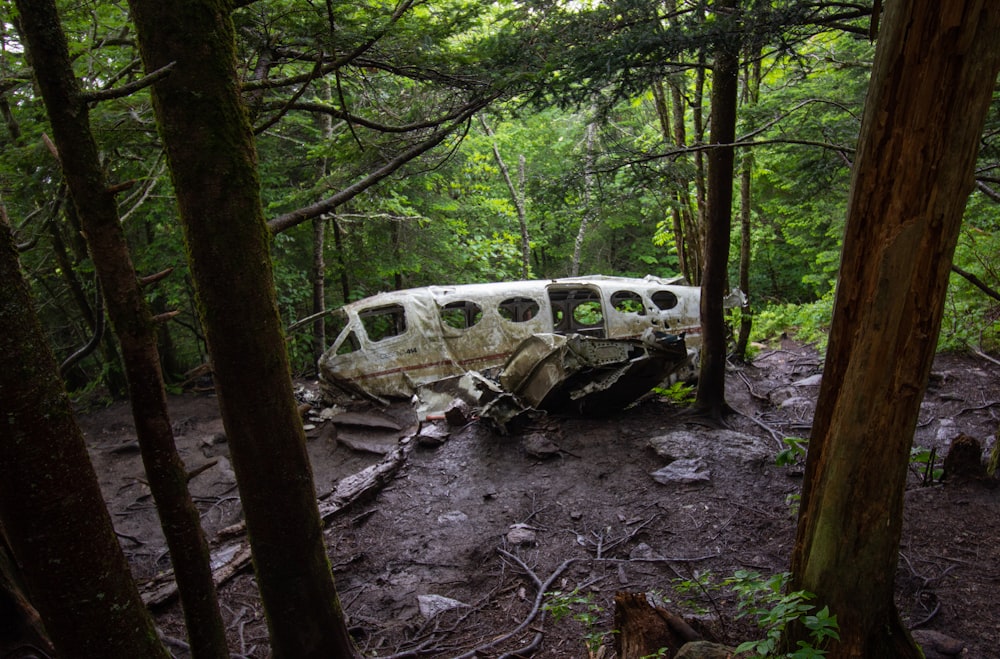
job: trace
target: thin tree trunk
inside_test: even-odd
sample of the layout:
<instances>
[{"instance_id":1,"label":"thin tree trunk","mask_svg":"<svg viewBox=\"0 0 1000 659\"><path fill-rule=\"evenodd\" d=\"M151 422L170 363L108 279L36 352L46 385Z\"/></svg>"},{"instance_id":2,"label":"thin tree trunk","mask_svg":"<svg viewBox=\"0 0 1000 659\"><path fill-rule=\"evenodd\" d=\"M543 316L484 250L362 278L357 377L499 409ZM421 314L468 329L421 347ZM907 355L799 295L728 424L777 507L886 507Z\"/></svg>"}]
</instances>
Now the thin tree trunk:
<instances>
[{"instance_id":1,"label":"thin tree trunk","mask_svg":"<svg viewBox=\"0 0 1000 659\"><path fill-rule=\"evenodd\" d=\"M751 230L752 206L752 197L751 190L754 158L752 149L746 149L742 155L741 164L740 195L740 214L741 240L739 270L739 287L744 296L741 308L741 318L735 350L735 358L745 362L749 337L752 327L752 308L750 300ZM758 103L761 72L761 58L755 52L752 64L748 67L744 88L744 104L752 108Z\"/></svg>"},{"instance_id":2,"label":"thin tree trunk","mask_svg":"<svg viewBox=\"0 0 1000 659\"><path fill-rule=\"evenodd\" d=\"M89 115L71 66L68 49L53 0L17 0L23 32L32 55L34 72L48 112L63 171L83 227L114 330L120 342L136 432L148 480L170 552L185 613L192 653L195 658L228 658L225 628L217 602L209 561L208 545L200 526L200 516L188 492L185 467L176 450L159 361L156 330L136 276L118 214L114 193L108 189L89 122Z\"/></svg>"},{"instance_id":3,"label":"thin tree trunk","mask_svg":"<svg viewBox=\"0 0 1000 659\"><path fill-rule=\"evenodd\" d=\"M324 257L325 239L327 221L325 217L313 219L312 289L312 314L321 314L326 310L325 295L325 261ZM313 357L317 360L321 357L326 347L325 321L323 317L318 317L313 324Z\"/></svg>"},{"instance_id":4,"label":"thin tree trunk","mask_svg":"<svg viewBox=\"0 0 1000 659\"><path fill-rule=\"evenodd\" d=\"M713 418L720 418L731 411L725 399L725 376L727 345L724 302L728 286L728 264L732 209L734 169L734 149L739 70L738 47L729 43L722 43L717 48L713 69L711 143L715 146L708 153L708 210L703 273L701 284L701 311L702 343L699 379L694 410ZM737 0L718 0L715 11L721 23L736 20Z\"/></svg>"},{"instance_id":5,"label":"thin tree trunk","mask_svg":"<svg viewBox=\"0 0 1000 659\"><path fill-rule=\"evenodd\" d=\"M154 624L133 583L92 467L85 442L59 378L56 365L21 274L10 227L0 219L0 359L0 418L5 419L0 434L0 520L34 605L44 619L46 630L61 656L83 659L107 659L111 657L141 657L151 659L168 659L169 655L158 641Z\"/></svg>"},{"instance_id":6,"label":"thin tree trunk","mask_svg":"<svg viewBox=\"0 0 1000 659\"><path fill-rule=\"evenodd\" d=\"M302 423L296 406L274 285L269 232L264 220L253 135L239 92L230 2L223 0L185 0L174 4L157 0L129 0L146 71L177 62L170 75L153 85L153 103L172 175L224 423L243 504L255 567L275 659L349 658L359 656L348 633L325 547Z\"/></svg>"},{"instance_id":7,"label":"thin tree trunk","mask_svg":"<svg viewBox=\"0 0 1000 659\"><path fill-rule=\"evenodd\" d=\"M583 195L584 199L584 207L581 221L575 241L571 269L571 276L578 276L584 240L586 233L595 214L594 193L595 186L594 181L594 159L596 131L596 122L589 122L586 127L586 134Z\"/></svg>"},{"instance_id":8,"label":"thin tree trunk","mask_svg":"<svg viewBox=\"0 0 1000 659\"><path fill-rule=\"evenodd\" d=\"M326 293L325 280L326 276L325 251L325 241L328 217L324 215L313 220L312 299L312 314L322 314L326 309ZM314 360L319 360L326 348L326 324L323 317L318 317L313 324L313 354ZM333 122L332 117L326 114L320 113L315 119L320 125L322 136L325 141L331 140L333 135ZM325 82L319 87L324 100L329 100L331 93L329 82ZM324 156L318 175L323 179L328 175L329 162Z\"/></svg>"},{"instance_id":9,"label":"thin tree trunk","mask_svg":"<svg viewBox=\"0 0 1000 659\"><path fill-rule=\"evenodd\" d=\"M809 447L796 542L792 554L793 588L809 590L838 617L841 641L832 645L828 657L921 657L900 620L893 599L909 451L935 351L950 268L966 200L973 187L976 151L1000 66L1000 5L990 0L888 2L882 23L853 173L841 267L823 379ZM799 629L787 641L803 637Z\"/></svg>"},{"instance_id":10,"label":"thin tree trunk","mask_svg":"<svg viewBox=\"0 0 1000 659\"><path fill-rule=\"evenodd\" d=\"M340 221L334 218L333 223L333 227L334 239L339 271L339 278L342 298L345 304L350 300L350 282L345 254L344 235L345 232L341 226Z\"/></svg>"},{"instance_id":11,"label":"thin tree trunk","mask_svg":"<svg viewBox=\"0 0 1000 659\"><path fill-rule=\"evenodd\" d=\"M683 248L686 267L685 277L693 285L700 285L703 248L702 214L701 209L704 190L700 183L703 179L703 168L701 164L701 151L695 154L696 164L696 203L693 208L687 181L678 195L679 220L684 237ZM670 80L672 123L674 143L677 147L687 147L686 115L684 95L677 78L684 79L684 73L678 72ZM700 107L694 114L697 118L695 125L700 126ZM696 139L700 141L702 134L700 128L696 133ZM696 96L699 104L702 96L700 92ZM702 79L703 73L699 72L698 77Z\"/></svg>"},{"instance_id":12,"label":"thin tree trunk","mask_svg":"<svg viewBox=\"0 0 1000 659\"><path fill-rule=\"evenodd\" d=\"M707 221L707 201L705 155L701 149L694 153L695 169L695 212L691 219L694 223L688 230L688 235L697 235L697 247L696 254L699 260L696 268L692 263L692 271L697 273L699 280L690 282L695 285L701 285L700 277L704 267ZM705 139L705 128L703 115L704 93L706 65L706 57L703 51L699 54L699 65L695 74L694 97L692 108L692 123L694 134L691 141L696 144L702 144Z\"/></svg>"},{"instance_id":13,"label":"thin tree trunk","mask_svg":"<svg viewBox=\"0 0 1000 659\"><path fill-rule=\"evenodd\" d=\"M519 172L520 190L514 183L510 175L509 170L501 154L493 132L483 117L479 115L480 123L487 135L491 139L494 158L500 170L515 209L519 225L521 237L522 257L521 274L523 279L528 279L530 271L530 238L527 224L524 191L525 177L524 173L525 167L523 156L519 157Z\"/></svg>"}]
</instances>

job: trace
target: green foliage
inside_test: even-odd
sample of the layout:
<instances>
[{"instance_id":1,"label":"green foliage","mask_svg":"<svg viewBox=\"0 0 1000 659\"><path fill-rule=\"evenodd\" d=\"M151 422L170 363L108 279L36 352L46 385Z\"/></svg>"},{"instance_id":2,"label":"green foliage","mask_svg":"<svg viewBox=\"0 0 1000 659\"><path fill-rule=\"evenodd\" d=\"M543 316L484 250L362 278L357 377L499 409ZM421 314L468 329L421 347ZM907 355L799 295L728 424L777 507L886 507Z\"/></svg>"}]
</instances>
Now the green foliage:
<instances>
[{"instance_id":1,"label":"green foliage","mask_svg":"<svg viewBox=\"0 0 1000 659\"><path fill-rule=\"evenodd\" d=\"M776 455L775 464L778 466L786 466L798 464L806 456L809 439L795 437L784 437L781 442L787 446Z\"/></svg>"},{"instance_id":2,"label":"green foliage","mask_svg":"<svg viewBox=\"0 0 1000 659\"><path fill-rule=\"evenodd\" d=\"M478 121L458 122L444 142L338 206L326 216L325 281L329 307L397 286L512 280L522 277L521 228L492 150L498 148L525 203L532 278L568 275L582 219L589 218L578 266L581 273L672 276L680 271L672 212L689 206L696 214L696 156L677 152L673 135L664 134L670 111L652 91L678 85L687 145L704 141L707 87L697 87L699 56L727 35L716 15L687 8L666 17L658 4L631 0L561 3L503 1L486 5L457 0L412 5L395 17L390 5L367 1L356 3L255 3L234 9L239 65L251 120L256 128L262 201L270 218L308 206L357 184L436 132L466 107L476 106L494 134L486 135ZM759 102L741 107L738 133L753 139L751 294L756 342L786 335L824 348L829 323L853 154L874 46L866 39L817 27L818 14L805 15L799 2L755 4L742 27L765 54ZM41 136L51 132L14 29L1 36L6 131L0 131L0 192L20 242L34 246L21 255L46 330L59 358L87 342L95 293L93 269L61 185L60 169ZM199 365L205 355L185 253L148 90L91 104L90 115L110 182L136 181L118 200L139 275L175 268L173 274L146 291L155 313L181 312L163 328L164 361L175 374ZM81 86L92 92L134 82L142 75L125 3L60 5ZM1000 306L957 274L951 283L939 345L942 350L1000 350ZM279 235L274 244L275 279L281 315L288 323L311 312L313 238L307 224ZM1000 249L996 203L984 194L973 194L954 262L997 291L1000 285L995 255ZM994 108L980 153L979 172L990 173L1000 156L1000 110ZM312 367L308 331L290 337L288 345L296 371ZM100 379L105 357L95 354L71 373L72 387ZM314 57L341 64L319 75Z\"/></svg>"},{"instance_id":3,"label":"green foliage","mask_svg":"<svg viewBox=\"0 0 1000 659\"><path fill-rule=\"evenodd\" d=\"M943 463L938 463L936 448L929 448L915 446L911 448L910 461L911 469L921 478L922 486L926 487L941 481L944 474Z\"/></svg>"},{"instance_id":4,"label":"green foliage","mask_svg":"<svg viewBox=\"0 0 1000 659\"><path fill-rule=\"evenodd\" d=\"M938 350L964 351L970 348L986 352L1000 350L1000 304L966 278L952 272L938 342ZM1000 271L995 256L1000 250L1000 223L996 218L996 205L981 195L973 195L968 204L964 226L957 245L954 264L975 277L994 292L1000 292Z\"/></svg>"},{"instance_id":5,"label":"green foliage","mask_svg":"<svg viewBox=\"0 0 1000 659\"><path fill-rule=\"evenodd\" d=\"M673 590L681 594L708 595L725 587L737 596L738 618L750 617L764 634L764 638L745 642L736 647L738 653L747 653L747 659L757 659L767 657L782 657L790 659L816 659L826 654L825 647L830 640L839 640L837 619L826 606L817 611L815 606L807 602L815 596L805 591L785 592L790 573L781 573L766 577L755 571L737 570L731 577L718 581L710 571L696 573L689 579L676 579L672 581ZM799 623L808 631L809 641L799 641L795 650L786 654L779 653L778 648L785 629L792 623ZM684 602L690 608L692 602Z\"/></svg>"},{"instance_id":6,"label":"green foliage","mask_svg":"<svg viewBox=\"0 0 1000 659\"><path fill-rule=\"evenodd\" d=\"M815 596L805 591L784 592L790 575L785 573L764 577L758 572L739 570L722 583L737 595L739 615L752 617L765 635L763 639L744 642L736 648L738 653L749 652L751 658L766 657L786 657L790 659L816 659L826 654L824 648L830 640L839 640L837 617L830 614L828 606L815 611L816 606L806 603ZM810 641L797 641L797 650L783 654L778 652L779 644L786 627L794 622L799 622L808 630Z\"/></svg>"},{"instance_id":7,"label":"green foliage","mask_svg":"<svg viewBox=\"0 0 1000 659\"><path fill-rule=\"evenodd\" d=\"M678 381L665 388L661 387L656 387L652 390L657 394L665 398L673 404L681 406L689 406L695 402L696 386L680 381Z\"/></svg>"},{"instance_id":8,"label":"green foliage","mask_svg":"<svg viewBox=\"0 0 1000 659\"><path fill-rule=\"evenodd\" d=\"M557 623L568 616L583 625L585 629L584 641L590 655L594 656L604 641L606 634L597 628L603 609L593 601L592 593L581 594L578 588L570 592L554 591L545 593L546 600L542 607L544 611L549 612Z\"/></svg>"},{"instance_id":9,"label":"green foliage","mask_svg":"<svg viewBox=\"0 0 1000 659\"><path fill-rule=\"evenodd\" d=\"M821 351L825 350L834 301L834 291L832 291L817 301L802 304L788 303L771 305L755 313L751 337L753 341L766 342L785 336L814 345Z\"/></svg>"}]
</instances>

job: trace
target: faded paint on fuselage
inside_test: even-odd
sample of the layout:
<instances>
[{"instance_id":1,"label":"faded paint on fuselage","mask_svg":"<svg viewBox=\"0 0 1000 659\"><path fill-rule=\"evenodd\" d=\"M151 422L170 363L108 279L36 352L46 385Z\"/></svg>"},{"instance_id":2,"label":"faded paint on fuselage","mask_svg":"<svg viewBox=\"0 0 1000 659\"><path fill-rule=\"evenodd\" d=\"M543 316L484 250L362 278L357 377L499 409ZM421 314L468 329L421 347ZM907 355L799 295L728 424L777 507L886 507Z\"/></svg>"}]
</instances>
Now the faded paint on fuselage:
<instances>
[{"instance_id":1,"label":"faded paint on fuselage","mask_svg":"<svg viewBox=\"0 0 1000 659\"><path fill-rule=\"evenodd\" d=\"M611 339L637 339L649 331L686 335L688 348L695 353L700 346L699 302L701 289L651 276L636 278L593 276L545 280L425 287L383 293L346 305L336 312L344 327L320 361L320 373L325 385L372 397L410 397L420 385L476 371L482 371L501 366L522 341L536 334L580 334Z\"/></svg>"}]
</instances>

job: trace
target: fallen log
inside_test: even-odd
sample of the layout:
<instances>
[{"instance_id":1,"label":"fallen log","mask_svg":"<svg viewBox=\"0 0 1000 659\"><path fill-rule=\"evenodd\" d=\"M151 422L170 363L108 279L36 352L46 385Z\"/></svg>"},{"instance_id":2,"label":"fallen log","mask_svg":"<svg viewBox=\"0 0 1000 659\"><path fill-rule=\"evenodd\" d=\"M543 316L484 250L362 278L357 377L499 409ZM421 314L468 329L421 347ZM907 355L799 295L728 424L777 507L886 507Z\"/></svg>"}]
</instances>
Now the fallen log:
<instances>
[{"instance_id":1,"label":"fallen log","mask_svg":"<svg viewBox=\"0 0 1000 659\"><path fill-rule=\"evenodd\" d=\"M412 438L415 430L400 442L400 446L388 454L379 462L340 480L334 490L317 500L320 516L324 525L336 514L346 509L349 505L388 484L405 462L413 444ZM211 565L214 583L217 587L226 582L251 564L251 552L249 542L241 537L216 546L211 553ZM150 607L162 605L172 600L177 594L177 587L172 569L139 586L139 590L144 603ZM243 536L246 532L245 521L225 528L226 536Z\"/></svg>"}]
</instances>

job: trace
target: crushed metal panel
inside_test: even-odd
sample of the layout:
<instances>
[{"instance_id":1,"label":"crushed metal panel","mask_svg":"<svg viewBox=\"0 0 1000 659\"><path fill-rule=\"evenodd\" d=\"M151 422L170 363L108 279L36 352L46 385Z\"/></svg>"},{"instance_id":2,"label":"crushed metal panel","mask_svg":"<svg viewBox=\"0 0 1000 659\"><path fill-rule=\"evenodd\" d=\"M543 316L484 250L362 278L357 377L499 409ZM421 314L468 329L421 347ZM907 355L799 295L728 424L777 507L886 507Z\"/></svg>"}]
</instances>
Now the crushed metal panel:
<instances>
[{"instance_id":1,"label":"crushed metal panel","mask_svg":"<svg viewBox=\"0 0 1000 659\"><path fill-rule=\"evenodd\" d=\"M528 406L549 411L570 411L583 414L605 414L621 409L639 398L687 363L689 356L682 336L665 335L655 339L650 332L646 340L602 339L579 335L537 335L525 340L515 351L499 376L502 387Z\"/></svg>"}]
</instances>

